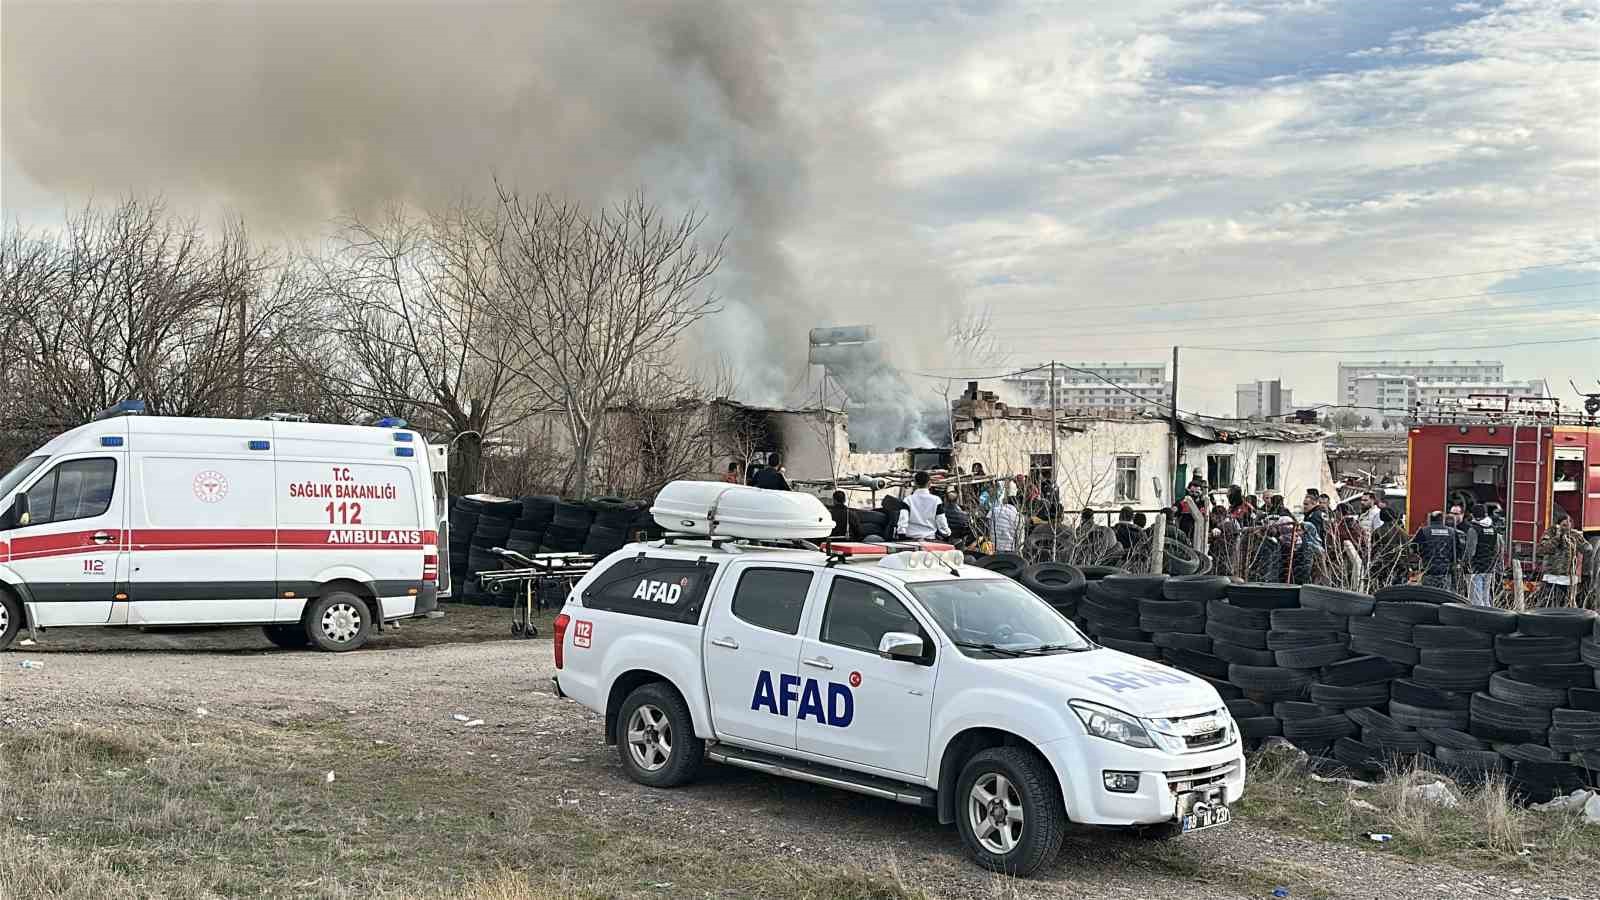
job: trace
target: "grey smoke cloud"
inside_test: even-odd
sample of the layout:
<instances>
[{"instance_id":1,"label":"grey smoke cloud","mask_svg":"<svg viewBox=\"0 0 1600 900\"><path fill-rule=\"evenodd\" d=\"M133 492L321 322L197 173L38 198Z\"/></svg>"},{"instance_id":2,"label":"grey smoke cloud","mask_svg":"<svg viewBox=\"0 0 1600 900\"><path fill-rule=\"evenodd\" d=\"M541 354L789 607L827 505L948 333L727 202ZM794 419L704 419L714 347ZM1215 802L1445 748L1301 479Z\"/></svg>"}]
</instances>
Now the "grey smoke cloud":
<instances>
[{"instance_id":1,"label":"grey smoke cloud","mask_svg":"<svg viewBox=\"0 0 1600 900\"><path fill-rule=\"evenodd\" d=\"M897 227L882 151L863 120L810 89L816 13L793 4L703 0L668 3L399 3L346 0L324 3L103 4L7 3L0 38L0 137L10 164L64 200L133 190L165 193L180 209L238 212L260 232L311 237L336 213L366 213L395 200L431 203L488 191L491 176L527 191L549 191L596 204L642 186L671 207L696 205L709 214L708 229L729 234L728 260L718 287L729 311L705 324L703 344L734 367L751 399L783 399L805 375L806 329L819 324L864 322L881 325L898 361L914 367L938 360L941 324L955 313L959 293L912 239L886 232ZM793 246L833 255L826 266L797 271ZM868 236L884 238L879 253L862 252Z\"/></svg>"}]
</instances>

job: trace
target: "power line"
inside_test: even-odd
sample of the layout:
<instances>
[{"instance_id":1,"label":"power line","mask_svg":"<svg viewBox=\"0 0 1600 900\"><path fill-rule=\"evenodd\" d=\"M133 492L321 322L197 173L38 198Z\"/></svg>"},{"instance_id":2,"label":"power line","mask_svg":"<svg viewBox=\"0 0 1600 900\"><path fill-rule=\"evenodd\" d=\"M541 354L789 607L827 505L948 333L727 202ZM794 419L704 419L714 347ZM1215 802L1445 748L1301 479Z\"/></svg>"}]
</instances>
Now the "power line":
<instances>
[{"instance_id":1,"label":"power line","mask_svg":"<svg viewBox=\"0 0 1600 900\"><path fill-rule=\"evenodd\" d=\"M1483 292L1446 296L1326 307L1330 309L1354 310L1359 309L1389 309L1394 307L1511 294L1540 292L1568 288L1600 285L1600 281L1588 281L1546 287ZM1225 323L1230 321L1253 324L1260 320L1259 314L1245 316L1230 316L1215 320L1207 315L1134 322L1117 329L1094 331L1074 331L1074 336L1097 336L1124 333L1132 326L1150 326L1181 325L1192 322L1203 322L1209 326L1228 327ZM1579 305L1593 302L1595 298L1583 298L1578 300L1551 302L1542 307L1537 303L1520 306L1488 307L1485 312L1546 308ZM1343 316L1328 319L1308 320L1296 319L1257 327L1284 327L1305 324L1331 323L1345 321ZM1003 333L1037 332L1037 326L1014 326L994 330ZM1456 313L1428 313L1414 314L1412 318Z\"/></svg>"},{"instance_id":2,"label":"power line","mask_svg":"<svg viewBox=\"0 0 1600 900\"><path fill-rule=\"evenodd\" d=\"M1559 345L1600 341L1600 334L1588 337L1478 345L1454 345L1435 347L1389 348L1360 350L1344 349L1323 350L1314 348L1284 349L1182 345L1180 349L1228 352L1245 352L1296 355L1339 355L1377 353L1411 353L1468 350L1490 350L1532 346Z\"/></svg>"},{"instance_id":3,"label":"power line","mask_svg":"<svg viewBox=\"0 0 1600 900\"><path fill-rule=\"evenodd\" d=\"M1256 299L1406 284L1445 279L1508 273L1562 267L1600 261L1600 257L1589 257L1548 264L1426 276L1381 281L1359 282L1319 287L1177 299L1143 304L1128 304L1116 303L1099 306L1073 307L1071 311L1078 312L1105 309L1121 310L1139 308L1172 306L1245 299Z\"/></svg>"}]
</instances>

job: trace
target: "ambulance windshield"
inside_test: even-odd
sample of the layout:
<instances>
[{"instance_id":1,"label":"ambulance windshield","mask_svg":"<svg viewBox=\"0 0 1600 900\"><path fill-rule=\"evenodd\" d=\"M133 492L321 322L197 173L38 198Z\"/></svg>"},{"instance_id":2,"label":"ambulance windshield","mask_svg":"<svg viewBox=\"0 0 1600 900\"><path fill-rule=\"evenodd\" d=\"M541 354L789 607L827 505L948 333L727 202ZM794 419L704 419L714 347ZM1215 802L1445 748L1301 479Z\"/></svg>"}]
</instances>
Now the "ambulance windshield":
<instances>
[{"instance_id":1,"label":"ambulance windshield","mask_svg":"<svg viewBox=\"0 0 1600 900\"><path fill-rule=\"evenodd\" d=\"M0 479L0 505L4 504L10 500L10 496L29 475L47 461L48 456L31 456L22 460Z\"/></svg>"},{"instance_id":2,"label":"ambulance windshield","mask_svg":"<svg viewBox=\"0 0 1600 900\"><path fill-rule=\"evenodd\" d=\"M992 648L1006 655L1018 655L1085 650L1093 646L1074 626L1037 596L1010 579L1002 578L962 578L909 584L908 588L918 598L944 631L965 652Z\"/></svg>"}]
</instances>

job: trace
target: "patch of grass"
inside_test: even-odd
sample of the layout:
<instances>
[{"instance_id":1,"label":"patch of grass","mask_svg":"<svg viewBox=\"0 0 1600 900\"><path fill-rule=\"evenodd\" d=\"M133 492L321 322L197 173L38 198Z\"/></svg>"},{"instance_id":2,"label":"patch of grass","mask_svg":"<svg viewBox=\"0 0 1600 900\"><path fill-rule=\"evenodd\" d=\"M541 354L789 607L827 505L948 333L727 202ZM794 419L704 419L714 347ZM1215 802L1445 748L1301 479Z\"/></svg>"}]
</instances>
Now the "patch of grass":
<instances>
[{"instance_id":1,"label":"patch of grass","mask_svg":"<svg viewBox=\"0 0 1600 900\"><path fill-rule=\"evenodd\" d=\"M1526 873L1541 867L1568 868L1587 864L1600 855L1600 829L1584 825L1579 817L1570 814L1537 812L1512 804L1507 784L1502 778L1491 778L1483 785L1464 787L1439 774L1412 766L1398 766L1370 788L1314 780L1293 751L1277 748L1253 755L1245 796L1237 808L1241 816L1268 827L1325 841L1339 841L1417 861L1441 862ZM1421 787L1441 780L1460 801L1455 808L1446 808L1421 797ZM1371 833L1393 834L1392 842L1380 845L1366 836Z\"/></svg>"},{"instance_id":2,"label":"patch of grass","mask_svg":"<svg viewBox=\"0 0 1600 900\"><path fill-rule=\"evenodd\" d=\"M415 754L351 736L334 723L277 729L203 722L158 728L64 728L0 736L0 765L8 789L0 791L0 897L112 900L161 896L427 898L482 900L648 896L700 893L779 897L911 900L924 896L895 871L773 860L750 848L712 849L689 828L669 838L602 827L541 793L522 797L493 781L462 776Z\"/></svg>"}]
</instances>

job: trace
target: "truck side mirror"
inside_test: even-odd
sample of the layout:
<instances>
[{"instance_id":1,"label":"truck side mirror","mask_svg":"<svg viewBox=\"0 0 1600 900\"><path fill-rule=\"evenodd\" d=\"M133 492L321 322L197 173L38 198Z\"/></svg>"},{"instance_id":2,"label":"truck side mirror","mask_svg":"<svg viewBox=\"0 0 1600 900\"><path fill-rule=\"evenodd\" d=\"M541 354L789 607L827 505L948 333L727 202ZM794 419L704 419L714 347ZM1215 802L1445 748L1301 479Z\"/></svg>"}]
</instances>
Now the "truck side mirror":
<instances>
[{"instance_id":1,"label":"truck side mirror","mask_svg":"<svg viewBox=\"0 0 1600 900\"><path fill-rule=\"evenodd\" d=\"M878 649L879 654L885 658L912 661L920 659L924 652L924 641L919 635L901 632L888 632L881 637Z\"/></svg>"}]
</instances>

